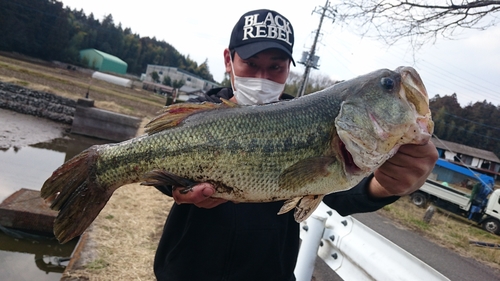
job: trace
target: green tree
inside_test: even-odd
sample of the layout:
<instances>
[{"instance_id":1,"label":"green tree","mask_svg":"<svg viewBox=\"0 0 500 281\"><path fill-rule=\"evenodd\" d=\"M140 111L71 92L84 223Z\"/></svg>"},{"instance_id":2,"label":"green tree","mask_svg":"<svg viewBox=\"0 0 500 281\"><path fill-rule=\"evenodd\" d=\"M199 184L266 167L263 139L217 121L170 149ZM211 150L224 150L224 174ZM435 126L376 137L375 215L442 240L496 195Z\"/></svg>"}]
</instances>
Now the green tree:
<instances>
[{"instance_id":1,"label":"green tree","mask_svg":"<svg viewBox=\"0 0 500 281\"><path fill-rule=\"evenodd\" d=\"M498 120L500 120L500 106L496 106L486 101L480 102L472 103L462 108L456 100L456 94L442 97L438 95L430 99L430 106L435 127L434 133L438 138L449 141L493 152L500 157L500 126L498 126Z\"/></svg>"},{"instance_id":2,"label":"green tree","mask_svg":"<svg viewBox=\"0 0 500 281\"><path fill-rule=\"evenodd\" d=\"M455 121L451 120L453 121L447 122L447 127L445 135L445 139L448 140L452 140L456 141L456 136L455 134L457 130L456 131L456 126Z\"/></svg>"},{"instance_id":3,"label":"green tree","mask_svg":"<svg viewBox=\"0 0 500 281\"><path fill-rule=\"evenodd\" d=\"M134 34L130 28L122 28L121 24L115 24L112 14L105 15L100 22L92 13L86 15L83 10L64 8L62 2L55 0L18 0L16 1L0 1L0 50L12 52L13 51L42 59L57 60L70 63L79 63L79 51L83 49L94 48L116 56L128 63L128 73L139 75L145 72L148 64L155 64L181 68L209 81L215 82L209 69L207 60L200 65L188 56L183 55L171 45L164 41L160 41L155 38L142 37L138 34Z\"/></svg>"},{"instance_id":4,"label":"green tree","mask_svg":"<svg viewBox=\"0 0 500 281\"><path fill-rule=\"evenodd\" d=\"M175 89L179 89L183 86L185 85L185 80L181 80L183 79L179 80L174 80L172 84L172 87Z\"/></svg>"},{"instance_id":5,"label":"green tree","mask_svg":"<svg viewBox=\"0 0 500 281\"><path fill-rule=\"evenodd\" d=\"M159 80L159 74L155 71L154 71L150 74L152 79L152 80L157 83L161 82Z\"/></svg>"},{"instance_id":6,"label":"green tree","mask_svg":"<svg viewBox=\"0 0 500 281\"><path fill-rule=\"evenodd\" d=\"M162 84L168 86L172 86L172 82L170 77L168 76L164 76Z\"/></svg>"},{"instance_id":7,"label":"green tree","mask_svg":"<svg viewBox=\"0 0 500 281\"><path fill-rule=\"evenodd\" d=\"M327 76L319 74L311 75L308 80L308 85L306 86L305 93L306 95L312 93L316 92L338 83L338 81L334 81ZM302 74L291 71L286 82L285 91L287 93L294 96L298 96L297 95L301 85L303 78Z\"/></svg>"},{"instance_id":8,"label":"green tree","mask_svg":"<svg viewBox=\"0 0 500 281\"><path fill-rule=\"evenodd\" d=\"M62 8L62 3L54 0L19 0L17 1L0 1L0 50L7 51L14 51L27 55L43 59L59 59L65 44L69 39L67 19L66 13Z\"/></svg>"},{"instance_id":9,"label":"green tree","mask_svg":"<svg viewBox=\"0 0 500 281\"><path fill-rule=\"evenodd\" d=\"M194 74L206 80L213 82L215 82L215 81L212 75L209 70L208 61L208 59L207 58L204 62L197 67Z\"/></svg>"},{"instance_id":10,"label":"green tree","mask_svg":"<svg viewBox=\"0 0 500 281\"><path fill-rule=\"evenodd\" d=\"M222 87L231 87L230 75L226 72L225 74L224 72L224 77L221 83L220 83Z\"/></svg>"}]
</instances>

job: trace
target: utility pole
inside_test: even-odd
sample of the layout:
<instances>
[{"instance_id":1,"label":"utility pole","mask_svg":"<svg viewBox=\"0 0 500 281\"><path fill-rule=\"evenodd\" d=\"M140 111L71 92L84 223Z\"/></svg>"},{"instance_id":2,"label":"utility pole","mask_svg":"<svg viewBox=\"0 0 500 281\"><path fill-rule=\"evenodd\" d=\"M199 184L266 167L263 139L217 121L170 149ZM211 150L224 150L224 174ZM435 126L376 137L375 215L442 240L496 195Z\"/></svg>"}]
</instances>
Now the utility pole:
<instances>
[{"instance_id":1,"label":"utility pole","mask_svg":"<svg viewBox=\"0 0 500 281\"><path fill-rule=\"evenodd\" d=\"M298 97L303 96L308 82L308 78L311 68L319 69L317 63L318 63L319 57L315 55L316 47L324 17L332 18L332 24L335 20L335 15L336 11L329 6L329 0L327 0L324 7L318 7L312 12L321 13L321 16L318 28L316 32L312 47L309 53L303 51L302 59L298 63L305 65L305 69L301 84L298 93Z\"/></svg>"}]
</instances>

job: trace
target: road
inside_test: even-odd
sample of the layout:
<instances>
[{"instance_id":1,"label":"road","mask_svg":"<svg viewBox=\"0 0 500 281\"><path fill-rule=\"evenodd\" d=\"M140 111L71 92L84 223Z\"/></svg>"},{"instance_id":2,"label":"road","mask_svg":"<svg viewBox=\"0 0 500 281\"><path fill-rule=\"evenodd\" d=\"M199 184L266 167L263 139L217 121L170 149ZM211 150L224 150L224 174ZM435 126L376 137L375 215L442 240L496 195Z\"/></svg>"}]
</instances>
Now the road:
<instances>
[{"instance_id":1,"label":"road","mask_svg":"<svg viewBox=\"0 0 500 281\"><path fill-rule=\"evenodd\" d=\"M356 219L388 239L435 269L448 278L453 281L473 281L477 280L484 281L500 281L500 271L484 265L471 258L464 257L448 249L442 247L430 241L414 232L410 231L377 213L366 213L353 215ZM318 258L313 278L314 281L334 281L343 280L330 270L322 260Z\"/></svg>"}]
</instances>

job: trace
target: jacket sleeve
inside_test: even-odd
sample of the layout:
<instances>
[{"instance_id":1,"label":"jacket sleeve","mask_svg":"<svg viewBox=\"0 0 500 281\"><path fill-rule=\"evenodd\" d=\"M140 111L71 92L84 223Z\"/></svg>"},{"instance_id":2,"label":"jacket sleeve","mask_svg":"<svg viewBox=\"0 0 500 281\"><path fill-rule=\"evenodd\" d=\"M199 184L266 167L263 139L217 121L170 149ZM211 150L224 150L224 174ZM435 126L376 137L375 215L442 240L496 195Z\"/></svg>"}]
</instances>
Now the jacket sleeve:
<instances>
[{"instance_id":1,"label":"jacket sleeve","mask_svg":"<svg viewBox=\"0 0 500 281\"><path fill-rule=\"evenodd\" d=\"M350 189L330 194L323 199L323 202L331 208L336 210L341 216L345 216L357 213L372 212L377 210L396 201L401 197L397 196L393 196L384 198L372 198L368 192L368 186L370 181L373 177L373 174L372 174Z\"/></svg>"},{"instance_id":2,"label":"jacket sleeve","mask_svg":"<svg viewBox=\"0 0 500 281\"><path fill-rule=\"evenodd\" d=\"M191 103L205 102L222 103L221 98L228 100L232 97L232 90L229 88L213 88L206 93L198 97L187 100L186 102Z\"/></svg>"}]
</instances>

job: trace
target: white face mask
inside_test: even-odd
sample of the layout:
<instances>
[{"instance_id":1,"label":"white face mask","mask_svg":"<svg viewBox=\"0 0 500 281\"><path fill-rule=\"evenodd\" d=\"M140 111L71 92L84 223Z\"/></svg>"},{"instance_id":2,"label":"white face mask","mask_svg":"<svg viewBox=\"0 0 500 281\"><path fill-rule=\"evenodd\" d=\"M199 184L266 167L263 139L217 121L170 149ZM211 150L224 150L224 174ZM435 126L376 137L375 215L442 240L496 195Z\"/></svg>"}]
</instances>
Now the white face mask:
<instances>
[{"instance_id":1,"label":"white face mask","mask_svg":"<svg viewBox=\"0 0 500 281\"><path fill-rule=\"evenodd\" d=\"M233 92L238 104L245 105L265 104L278 101L284 89L285 84L281 84L267 79L257 78L244 77L240 77L234 74L234 70L231 58L231 65L234 79Z\"/></svg>"}]
</instances>

